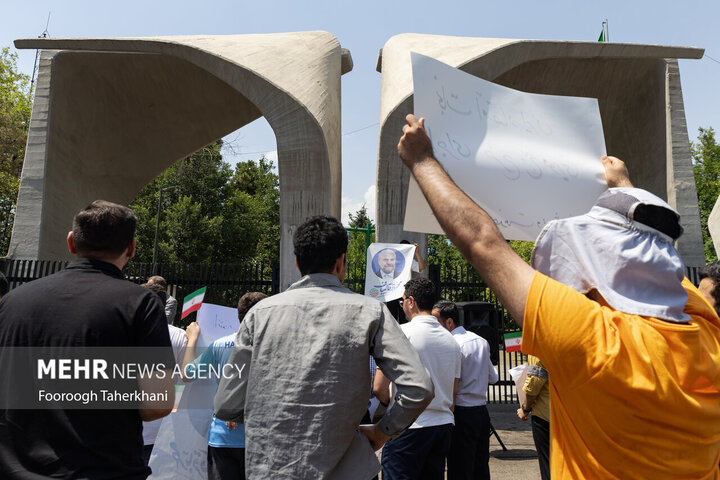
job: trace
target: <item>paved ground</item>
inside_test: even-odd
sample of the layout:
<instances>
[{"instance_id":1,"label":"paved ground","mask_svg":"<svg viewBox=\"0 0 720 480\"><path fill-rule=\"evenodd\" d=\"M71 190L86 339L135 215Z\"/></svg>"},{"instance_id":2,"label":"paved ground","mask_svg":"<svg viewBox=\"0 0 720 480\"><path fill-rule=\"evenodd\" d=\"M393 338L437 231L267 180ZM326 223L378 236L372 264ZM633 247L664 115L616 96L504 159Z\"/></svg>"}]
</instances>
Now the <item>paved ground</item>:
<instances>
[{"instance_id":1,"label":"paved ground","mask_svg":"<svg viewBox=\"0 0 720 480\"><path fill-rule=\"evenodd\" d=\"M490 447L490 470L493 480L509 479L518 480L541 480L537 461L537 457L533 441L530 421L523 422L516 416L517 404L492 404L488 406L493 425L502 441L508 450L504 451L495 436L491 436Z\"/></svg>"}]
</instances>

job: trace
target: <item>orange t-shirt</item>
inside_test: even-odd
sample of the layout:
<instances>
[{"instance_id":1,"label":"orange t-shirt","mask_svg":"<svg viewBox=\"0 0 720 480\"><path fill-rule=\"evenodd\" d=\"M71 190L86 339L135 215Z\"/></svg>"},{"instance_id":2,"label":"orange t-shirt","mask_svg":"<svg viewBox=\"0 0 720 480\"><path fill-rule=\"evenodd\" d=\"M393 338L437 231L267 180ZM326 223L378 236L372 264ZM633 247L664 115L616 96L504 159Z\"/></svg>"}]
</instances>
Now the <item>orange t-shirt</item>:
<instances>
[{"instance_id":1,"label":"orange t-shirt","mask_svg":"<svg viewBox=\"0 0 720 480\"><path fill-rule=\"evenodd\" d=\"M720 458L720 320L705 299L687 279L682 282L690 297L684 311L691 316L690 324L679 324L619 312L591 300L569 287L536 272L526 300L522 351L541 358L551 378L551 474L554 479L720 479L718 464Z\"/></svg>"}]
</instances>

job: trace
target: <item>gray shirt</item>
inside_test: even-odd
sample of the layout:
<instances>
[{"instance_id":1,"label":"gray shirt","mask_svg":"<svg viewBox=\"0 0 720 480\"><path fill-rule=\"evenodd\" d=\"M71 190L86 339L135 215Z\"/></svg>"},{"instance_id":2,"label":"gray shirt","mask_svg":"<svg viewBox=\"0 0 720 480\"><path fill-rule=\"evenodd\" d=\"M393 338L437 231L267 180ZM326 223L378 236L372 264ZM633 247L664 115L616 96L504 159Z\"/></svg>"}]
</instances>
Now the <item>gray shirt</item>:
<instances>
[{"instance_id":1,"label":"gray shirt","mask_svg":"<svg viewBox=\"0 0 720 480\"><path fill-rule=\"evenodd\" d=\"M173 325L177 309L177 300L171 295L167 294L167 297L165 305L165 312L168 322Z\"/></svg>"},{"instance_id":2,"label":"gray shirt","mask_svg":"<svg viewBox=\"0 0 720 480\"><path fill-rule=\"evenodd\" d=\"M398 386L394 405L378 424L387 435L397 435L414 422L433 397L433 385L417 353L385 306L376 300L359 295L342 286L335 276L328 274L310 274L295 283L285 292L266 299L256 305L244 319L236 336L236 343L228 363L244 369L241 374L222 379L215 400L216 415L219 419L244 421L246 433L246 474L249 479L300 479L369 479L377 473L379 465L368 441L356 430L368 406L369 356L373 356L383 373Z\"/></svg>"}]
</instances>

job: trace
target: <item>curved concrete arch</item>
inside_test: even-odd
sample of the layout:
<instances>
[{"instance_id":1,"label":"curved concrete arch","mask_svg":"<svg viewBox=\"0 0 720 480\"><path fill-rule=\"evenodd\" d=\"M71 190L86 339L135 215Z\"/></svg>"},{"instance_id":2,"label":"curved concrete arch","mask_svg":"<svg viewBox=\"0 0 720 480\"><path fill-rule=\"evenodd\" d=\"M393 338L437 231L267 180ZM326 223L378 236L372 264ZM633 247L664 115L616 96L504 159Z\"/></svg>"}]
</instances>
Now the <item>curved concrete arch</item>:
<instances>
[{"instance_id":1,"label":"curved concrete arch","mask_svg":"<svg viewBox=\"0 0 720 480\"><path fill-rule=\"evenodd\" d=\"M626 161L634 183L664 198L681 213L685 232L677 246L687 266L705 265L697 202L680 82L677 58L701 58L704 50L696 48L625 44L456 37L414 34L403 34L391 38L385 45L378 60L378 70L382 73L380 133L377 174L377 220L379 241L394 241L401 236L425 244L425 234L402 231L409 176L398 157L396 148L406 114L413 111L412 76L409 52L413 51L430 56L476 76L516 89L536 93L593 97L598 97L608 151Z\"/></svg>"},{"instance_id":2,"label":"curved concrete arch","mask_svg":"<svg viewBox=\"0 0 720 480\"><path fill-rule=\"evenodd\" d=\"M28 39L16 41L16 47L43 49L15 225L9 255L14 258L66 258L64 240L72 214L97 197L127 204L149 182L167 167L213 141L264 115L276 135L281 197L281 285L286 288L297 276L292 249L292 232L307 216L323 213L339 216L341 185L340 76L352 69L351 57L328 32L299 32L278 34L142 38L136 39Z\"/></svg>"}]
</instances>

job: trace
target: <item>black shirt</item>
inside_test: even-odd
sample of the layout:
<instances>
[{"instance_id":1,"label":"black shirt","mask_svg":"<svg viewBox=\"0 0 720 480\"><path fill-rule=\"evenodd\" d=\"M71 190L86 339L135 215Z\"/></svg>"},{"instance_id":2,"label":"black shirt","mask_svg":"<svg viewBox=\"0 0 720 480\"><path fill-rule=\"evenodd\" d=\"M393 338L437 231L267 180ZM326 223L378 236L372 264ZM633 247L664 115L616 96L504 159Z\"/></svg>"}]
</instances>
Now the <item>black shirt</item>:
<instances>
[{"instance_id":1,"label":"black shirt","mask_svg":"<svg viewBox=\"0 0 720 480\"><path fill-rule=\"evenodd\" d=\"M83 346L144 346L167 347L169 358L172 354L164 309L158 297L149 290L124 279L121 271L113 264L91 259L78 259L71 262L65 270L20 286L6 295L0 302L0 348L12 346L52 347ZM142 425L138 410L18 410L0 409L0 478L35 478L39 475L55 478L130 479L144 479L151 471L142 462ZM0 393L10 394L11 387L0 380Z\"/></svg>"}]
</instances>

